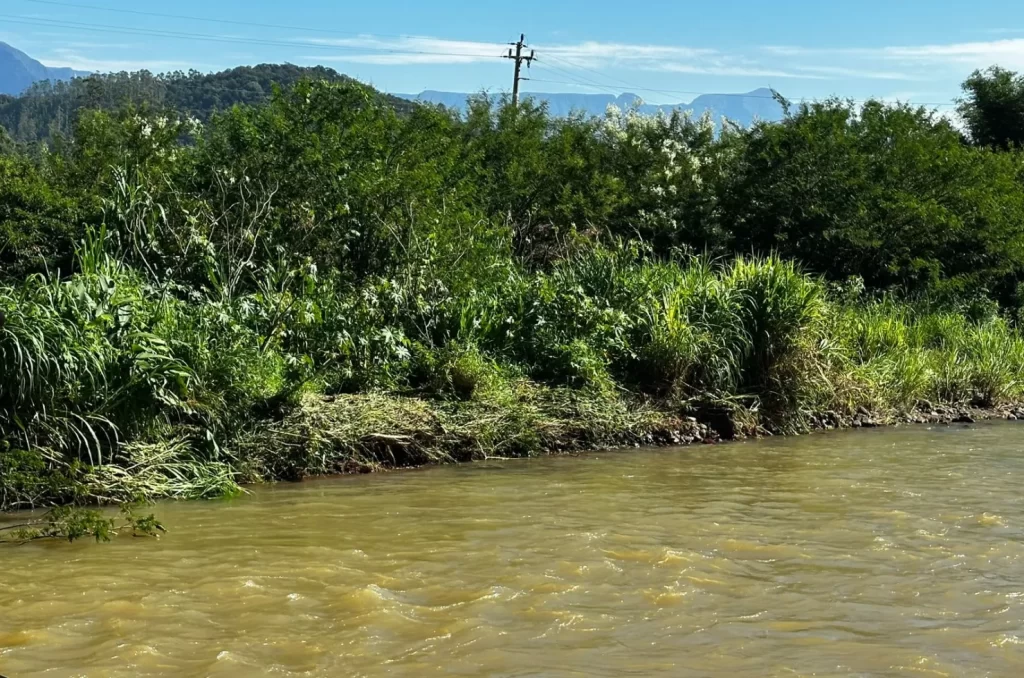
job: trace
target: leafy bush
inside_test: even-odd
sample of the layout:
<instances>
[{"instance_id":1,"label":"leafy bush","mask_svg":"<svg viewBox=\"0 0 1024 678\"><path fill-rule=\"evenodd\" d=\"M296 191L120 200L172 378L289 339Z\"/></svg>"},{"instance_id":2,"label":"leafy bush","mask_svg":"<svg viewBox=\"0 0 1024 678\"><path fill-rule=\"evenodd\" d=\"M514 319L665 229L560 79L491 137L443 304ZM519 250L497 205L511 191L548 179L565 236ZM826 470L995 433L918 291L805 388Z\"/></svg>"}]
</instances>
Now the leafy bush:
<instances>
[{"instance_id":1,"label":"leafy bush","mask_svg":"<svg viewBox=\"0 0 1024 678\"><path fill-rule=\"evenodd\" d=\"M840 280L859 275L871 289L898 287L907 291L948 290L955 294L985 288L1005 302L1011 301L1011 286L1022 269L1024 198L1021 181L1021 155L998 154L964 145L959 133L946 121L921 109L870 102L858 109L849 103L830 101L804 105L780 124L763 123L746 133L746 141L722 198L722 227L734 237L733 247L743 252L775 253L801 261L809 270Z\"/></svg>"}]
</instances>

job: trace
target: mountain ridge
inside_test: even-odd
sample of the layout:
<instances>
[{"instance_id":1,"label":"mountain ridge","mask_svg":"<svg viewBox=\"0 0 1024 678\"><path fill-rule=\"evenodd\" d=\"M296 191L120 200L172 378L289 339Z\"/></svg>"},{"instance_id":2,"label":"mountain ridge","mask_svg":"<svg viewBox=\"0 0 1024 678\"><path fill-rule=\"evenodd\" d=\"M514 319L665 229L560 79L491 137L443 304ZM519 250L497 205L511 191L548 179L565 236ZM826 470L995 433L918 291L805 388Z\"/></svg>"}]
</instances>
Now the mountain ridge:
<instances>
[{"instance_id":1,"label":"mountain ridge","mask_svg":"<svg viewBox=\"0 0 1024 678\"><path fill-rule=\"evenodd\" d=\"M624 110L635 106L641 114L668 113L675 109L692 111L696 116L708 111L716 118L725 117L747 127L756 120L780 120L783 116L783 110L771 89L760 88L746 93L715 93L701 94L691 101L668 104L648 104L638 95L628 92L617 95L607 94L563 93L525 93L523 98L532 98L546 103L551 114L557 116L564 116L580 111L588 115L603 115L610 104ZM441 105L463 111L471 94L433 90L426 90L417 94L397 94L392 95L414 101ZM493 100L501 99L501 94L488 94Z\"/></svg>"},{"instance_id":2,"label":"mountain ridge","mask_svg":"<svg viewBox=\"0 0 1024 678\"><path fill-rule=\"evenodd\" d=\"M0 41L0 94L15 96L19 95L34 83L47 80L54 81L66 81L76 77L89 75L88 71L79 71L65 67L49 67L34 59L22 51L5 42Z\"/></svg>"}]
</instances>

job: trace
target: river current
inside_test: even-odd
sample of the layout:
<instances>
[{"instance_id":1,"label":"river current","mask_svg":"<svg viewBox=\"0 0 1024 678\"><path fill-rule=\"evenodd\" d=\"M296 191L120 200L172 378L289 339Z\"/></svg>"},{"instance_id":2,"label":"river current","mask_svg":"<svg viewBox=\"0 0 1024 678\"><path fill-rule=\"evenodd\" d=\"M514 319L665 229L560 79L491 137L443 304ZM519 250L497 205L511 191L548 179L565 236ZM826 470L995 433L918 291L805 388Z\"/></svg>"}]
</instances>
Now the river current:
<instances>
[{"instance_id":1,"label":"river current","mask_svg":"<svg viewBox=\"0 0 1024 678\"><path fill-rule=\"evenodd\" d=\"M675 676L1024 676L1024 428L1011 422L931 429L910 427L671 449L595 452L578 457L503 461L253 488L250 495L230 501L159 504L154 510L170 531L158 540L121 537L108 544L35 543L0 549L0 673L9 676Z\"/></svg>"}]
</instances>

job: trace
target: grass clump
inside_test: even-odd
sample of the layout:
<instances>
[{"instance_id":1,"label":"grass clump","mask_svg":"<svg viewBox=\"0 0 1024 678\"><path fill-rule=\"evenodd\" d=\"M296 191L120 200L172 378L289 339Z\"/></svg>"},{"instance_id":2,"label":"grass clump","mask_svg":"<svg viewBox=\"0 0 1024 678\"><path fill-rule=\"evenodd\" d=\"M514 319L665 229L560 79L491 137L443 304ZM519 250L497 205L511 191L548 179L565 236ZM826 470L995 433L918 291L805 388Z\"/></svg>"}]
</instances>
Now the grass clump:
<instances>
[{"instance_id":1,"label":"grass clump","mask_svg":"<svg viewBox=\"0 0 1024 678\"><path fill-rule=\"evenodd\" d=\"M649 441L654 433L680 427L679 421L659 410L602 391L567 388L551 388L523 379L502 381L468 399L413 398L392 394L306 395L282 420L260 428L240 442L238 449L254 477L298 479L310 475L369 472L393 468L503 457L522 457Z\"/></svg>"},{"instance_id":2,"label":"grass clump","mask_svg":"<svg viewBox=\"0 0 1024 678\"><path fill-rule=\"evenodd\" d=\"M426 400L379 394L346 394L331 396L308 394L280 421L259 428L239 443L240 454L247 460L250 473L262 479L300 479L309 475L368 471L391 467L416 465L449 460L443 441L446 433L437 414Z\"/></svg>"}]
</instances>

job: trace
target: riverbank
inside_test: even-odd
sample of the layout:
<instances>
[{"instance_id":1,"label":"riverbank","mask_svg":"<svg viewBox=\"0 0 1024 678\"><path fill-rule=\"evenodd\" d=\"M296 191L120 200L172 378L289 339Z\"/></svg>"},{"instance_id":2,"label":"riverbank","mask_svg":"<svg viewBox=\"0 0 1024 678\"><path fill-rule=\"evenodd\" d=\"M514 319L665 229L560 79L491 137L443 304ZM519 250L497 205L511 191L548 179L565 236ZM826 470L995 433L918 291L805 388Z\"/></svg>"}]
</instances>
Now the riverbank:
<instances>
[{"instance_id":1,"label":"riverbank","mask_svg":"<svg viewBox=\"0 0 1024 678\"><path fill-rule=\"evenodd\" d=\"M126 454L115 463L101 466L66 465L51 459L47 465L17 466L27 453L0 451L0 475L4 491L51 491L54 497L75 497L62 503L85 505L121 504L121 515L64 505L29 520L0 521L0 545L42 539L72 540L89 537L103 542L120 533L151 537L165 528L155 515L138 513L138 504L157 498L195 499L239 494L245 485L337 475L375 473L433 465L466 463L491 459L564 455L596 450L710 445L743 438L799 435L821 430L895 427L905 424L947 426L990 420L1024 420L1024 406L1007 404L997 406L943 405L920 399L909 411L872 412L863 407L843 413L832 410L790 422L788 429L770 428L755 410L734 406L693 402L672 408L665 400L658 405L617 394L548 388L522 381L499 402L496 393L479 393L469 401L456 403L375 394L328 396L307 394L282 419L263 421L237 440L235 463L192 465L182 462L184 441L179 439L167 444L125 445Z\"/></svg>"},{"instance_id":2,"label":"riverbank","mask_svg":"<svg viewBox=\"0 0 1024 678\"><path fill-rule=\"evenodd\" d=\"M897 427L904 424L947 426L993 420L1024 420L1024 406L1006 404L995 407L936 405L921 399L908 411L870 412L862 407L847 413L830 411L791 421L788 429L773 428L753 410L718 404L657 405L620 394L549 388L522 381L500 401L496 392L480 392L468 401L452 402L379 394L305 395L285 418L263 421L238 439L239 463L208 466L181 464L183 439L166 444L125 444L126 454L115 463L102 466L69 465L50 460L48 465L16 466L27 457L0 450L0 478L5 479L4 492L46 489L81 506L121 504L121 514L62 506L26 520L18 514L0 512L0 544L18 544L41 539L107 541L117 535L152 536L165 529L156 515L140 513L137 504L156 499L203 499L245 493L245 486L279 480L298 481L304 478L386 472L403 469L500 459L573 455L592 451L701 446L751 437L799 436L821 430Z\"/></svg>"},{"instance_id":3,"label":"riverbank","mask_svg":"<svg viewBox=\"0 0 1024 678\"><path fill-rule=\"evenodd\" d=\"M830 411L808 416L800 425L786 430L768 427L749 409L692 404L671 411L666 405L614 403L577 393L549 393L529 404L520 401L518 411L482 403L461 408L437 407L423 401L365 396L310 397L286 419L246 441L251 482L270 477L297 480L310 476L377 472L409 467L515 457L571 454L590 450L641 447L674 447L780 435L802 435L826 430L892 427L910 424L949 426L991 420L1024 420L1024 405L1008 404L987 407L933 403L921 400L909 411L870 412L864 407L845 413Z\"/></svg>"},{"instance_id":4,"label":"riverbank","mask_svg":"<svg viewBox=\"0 0 1024 678\"><path fill-rule=\"evenodd\" d=\"M96 256L95 269L58 281L34 276L19 286L0 286L0 308L7 318L0 332L0 433L0 510L69 504L92 505L159 499L198 499L236 494L242 484L497 457L521 457L607 447L694 443L749 435L797 433L819 428L958 419L971 403L982 410L1024 400L1024 337L998 313L976 314L880 299L848 298L780 259L658 261L633 252L595 247L578 252L541 272L515 268L514 275L460 291L429 292L437 279L371 280L356 286L315 285L285 295L290 308L305 298L303 311L254 312L259 296L229 304L209 298L180 299L109 258Z\"/></svg>"}]
</instances>

